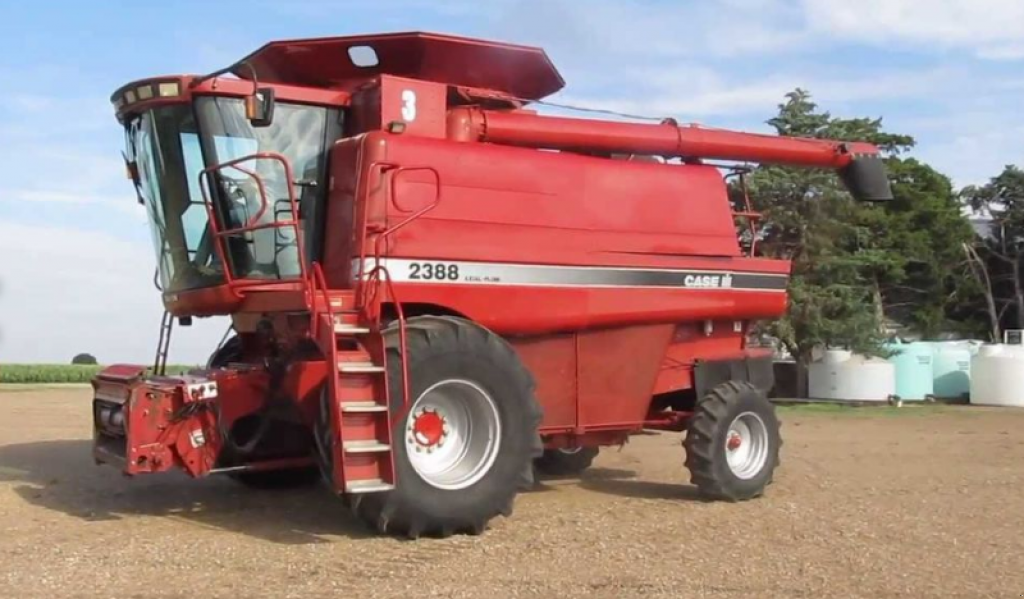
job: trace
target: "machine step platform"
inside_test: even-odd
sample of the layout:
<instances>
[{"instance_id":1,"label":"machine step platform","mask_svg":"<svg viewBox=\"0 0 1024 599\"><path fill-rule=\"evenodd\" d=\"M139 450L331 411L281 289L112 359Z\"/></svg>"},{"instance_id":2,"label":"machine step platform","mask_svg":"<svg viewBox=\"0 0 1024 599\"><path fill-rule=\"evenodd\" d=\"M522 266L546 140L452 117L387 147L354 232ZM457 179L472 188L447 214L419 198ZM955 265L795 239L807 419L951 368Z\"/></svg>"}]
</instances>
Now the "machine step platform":
<instances>
[{"instance_id":1,"label":"machine step platform","mask_svg":"<svg viewBox=\"0 0 1024 599\"><path fill-rule=\"evenodd\" d=\"M337 366L328 374L331 408L331 428L335 436L332 460L335 491L347 493L371 493L391 490L395 483L391 433L390 412L388 405L387 375L382 338L367 323L361 322L359 314L353 311L338 311L332 299L332 313L319 313L318 341L325 356Z\"/></svg>"}]
</instances>

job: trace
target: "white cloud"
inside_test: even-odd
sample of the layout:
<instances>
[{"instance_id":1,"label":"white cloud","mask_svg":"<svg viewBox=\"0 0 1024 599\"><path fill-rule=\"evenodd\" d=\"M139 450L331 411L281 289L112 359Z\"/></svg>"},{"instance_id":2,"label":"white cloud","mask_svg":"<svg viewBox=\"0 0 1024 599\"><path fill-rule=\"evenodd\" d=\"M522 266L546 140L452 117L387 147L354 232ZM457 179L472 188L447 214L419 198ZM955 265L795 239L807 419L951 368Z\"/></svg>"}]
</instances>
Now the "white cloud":
<instances>
[{"instance_id":1,"label":"white cloud","mask_svg":"<svg viewBox=\"0 0 1024 599\"><path fill-rule=\"evenodd\" d=\"M511 0L494 4L496 15L489 27L494 36L504 41L539 44L550 52L559 63L572 67L589 65L597 70L606 68L610 59L616 62L614 72L606 74L612 77L621 71L621 66L650 64L663 59L698 61L708 56L729 57L780 50L793 47L802 42L803 33L790 24L801 16L795 5L784 0L713 0L706 2L625 3L609 0L582 2L571 0Z\"/></svg>"},{"instance_id":2,"label":"white cloud","mask_svg":"<svg viewBox=\"0 0 1024 599\"><path fill-rule=\"evenodd\" d=\"M99 195L87 190L79 192L63 190L64 186L57 188L23 189L6 189L0 188L0 201L24 206L31 203L52 204L63 204L79 207L88 207L96 209L92 214L101 219L107 211L115 211L133 217L139 224L146 223L146 209L140 205L130 191L121 196L115 196Z\"/></svg>"},{"instance_id":3,"label":"white cloud","mask_svg":"<svg viewBox=\"0 0 1024 599\"><path fill-rule=\"evenodd\" d=\"M909 45L924 51L940 48L967 49L982 58L997 59L1024 59L1024 3L1019 0L862 0L855 2L844 0L803 0L808 26L817 32L845 40L885 45L894 43Z\"/></svg>"},{"instance_id":4,"label":"white cloud","mask_svg":"<svg viewBox=\"0 0 1024 599\"><path fill-rule=\"evenodd\" d=\"M621 91L588 96L566 93L558 97L557 102L648 116L676 116L686 120L708 117L769 114L778 103L784 100L784 95L798 87L810 90L815 100L826 110L831 104L921 97L965 74L949 69L932 69L920 71L898 71L853 75L839 74L781 73L750 82L734 81L709 68L684 68L670 71L644 69L632 71Z\"/></svg>"},{"instance_id":5,"label":"white cloud","mask_svg":"<svg viewBox=\"0 0 1024 599\"><path fill-rule=\"evenodd\" d=\"M162 311L159 293L151 283L155 261L151 249L144 244L121 241L109 235L68 228L45 227L0 222L0 304L0 362L67 362L78 352L91 352L103 363L128 362L147 364L152 360ZM197 319L193 328L177 328L171 354L172 362L202 363L219 341L227 325L224 319Z\"/></svg>"},{"instance_id":6,"label":"white cloud","mask_svg":"<svg viewBox=\"0 0 1024 599\"><path fill-rule=\"evenodd\" d=\"M983 184L1003 170L1007 164L1024 165L1024 146L1020 143L1024 136L1024 115L1006 111L992 112L979 109L960 112L955 120L939 117L911 121L899 124L904 128L920 133L925 142L920 144L917 153L920 158L943 172L950 174L957 188L973 184Z\"/></svg>"},{"instance_id":7,"label":"white cloud","mask_svg":"<svg viewBox=\"0 0 1024 599\"><path fill-rule=\"evenodd\" d=\"M4 112L0 125L0 137L7 142L0 147L0 202L25 206L33 204L62 204L79 207L89 205L98 206L95 218L100 219L104 211L113 210L144 220L144 209L138 205L119 153L122 137L108 101L92 96L62 96L50 94L16 94L0 100L0 111Z\"/></svg>"}]
</instances>

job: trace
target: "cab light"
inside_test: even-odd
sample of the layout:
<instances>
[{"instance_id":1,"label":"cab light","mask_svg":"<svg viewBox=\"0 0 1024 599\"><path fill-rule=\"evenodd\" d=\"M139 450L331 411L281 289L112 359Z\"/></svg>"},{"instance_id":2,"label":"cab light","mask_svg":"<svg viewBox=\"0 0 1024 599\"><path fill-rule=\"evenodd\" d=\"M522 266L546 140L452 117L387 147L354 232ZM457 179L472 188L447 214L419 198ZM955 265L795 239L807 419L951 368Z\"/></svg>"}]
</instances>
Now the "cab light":
<instances>
[{"instance_id":1,"label":"cab light","mask_svg":"<svg viewBox=\"0 0 1024 599\"><path fill-rule=\"evenodd\" d=\"M132 90L127 90L124 95L124 99L126 104L130 104L136 102L136 93Z\"/></svg>"},{"instance_id":2,"label":"cab light","mask_svg":"<svg viewBox=\"0 0 1024 599\"><path fill-rule=\"evenodd\" d=\"M163 82L158 85L158 95L161 97L172 97L180 95L180 87L178 82Z\"/></svg>"},{"instance_id":3,"label":"cab light","mask_svg":"<svg viewBox=\"0 0 1024 599\"><path fill-rule=\"evenodd\" d=\"M139 86L136 90L139 100L150 100L153 96L153 88L149 85L145 85L143 86Z\"/></svg>"}]
</instances>

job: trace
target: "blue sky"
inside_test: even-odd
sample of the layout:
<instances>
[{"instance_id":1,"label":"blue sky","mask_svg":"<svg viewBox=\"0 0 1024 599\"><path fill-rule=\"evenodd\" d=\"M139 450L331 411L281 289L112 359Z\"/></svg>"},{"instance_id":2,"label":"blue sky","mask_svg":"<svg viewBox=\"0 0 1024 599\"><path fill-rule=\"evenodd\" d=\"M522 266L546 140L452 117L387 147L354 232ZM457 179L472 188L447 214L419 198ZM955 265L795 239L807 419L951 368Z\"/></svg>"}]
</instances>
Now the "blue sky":
<instances>
[{"instance_id":1,"label":"blue sky","mask_svg":"<svg viewBox=\"0 0 1024 599\"><path fill-rule=\"evenodd\" d=\"M155 262L142 208L136 204L120 160L122 136L107 98L116 87L132 79L159 74L213 71L272 39L405 30L429 30L545 46L568 83L554 101L749 130L762 130L785 93L798 85L810 90L820 105L837 115L883 117L888 128L917 138L915 154L951 176L958 185L983 182L1009 163L1024 164L1024 3L1019 0L771 0L648 1L574 0L352 0L107 2L1 2L0 7L0 303L0 362L65 362L78 351L91 351L103 361L150 361L162 309L151 279ZM203 361L227 324L217 319L179 330L172 360Z\"/></svg>"}]
</instances>

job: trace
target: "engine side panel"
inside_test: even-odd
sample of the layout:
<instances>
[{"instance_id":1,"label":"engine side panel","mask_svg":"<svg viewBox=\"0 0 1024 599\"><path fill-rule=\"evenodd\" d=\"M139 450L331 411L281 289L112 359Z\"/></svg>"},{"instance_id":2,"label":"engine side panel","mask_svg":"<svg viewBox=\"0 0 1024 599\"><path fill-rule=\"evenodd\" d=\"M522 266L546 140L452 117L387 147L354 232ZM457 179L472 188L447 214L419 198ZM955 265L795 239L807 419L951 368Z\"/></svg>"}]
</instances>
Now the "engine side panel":
<instances>
[{"instance_id":1,"label":"engine side panel","mask_svg":"<svg viewBox=\"0 0 1024 599\"><path fill-rule=\"evenodd\" d=\"M435 240L444 235L450 258L571 264L669 265L681 257L736 257L740 255L734 223L727 205L725 184L716 168L703 166L662 165L476 143L462 143L417 137L374 135L386 141L386 161L405 166L430 166L440 178L443 198L437 207L395 237L392 254L411 258L438 257ZM391 219L402 219L402 213L431 202L435 193L435 177L429 172L409 171L394 179L393 198L400 198L401 207L389 206Z\"/></svg>"},{"instance_id":2,"label":"engine side panel","mask_svg":"<svg viewBox=\"0 0 1024 599\"><path fill-rule=\"evenodd\" d=\"M641 326L581 333L579 337L579 399L581 427L589 429L600 427L611 429L637 427L647 418L654 382L661 366L661 361L675 326L669 324Z\"/></svg>"},{"instance_id":3,"label":"engine side panel","mask_svg":"<svg viewBox=\"0 0 1024 599\"><path fill-rule=\"evenodd\" d=\"M572 430L577 426L577 339L575 333L557 335L508 339L526 368L530 371L536 382L536 394L544 412L541 429Z\"/></svg>"},{"instance_id":4,"label":"engine side panel","mask_svg":"<svg viewBox=\"0 0 1024 599\"><path fill-rule=\"evenodd\" d=\"M360 198L376 224L384 213L387 227L397 227L419 211L437 202L434 208L389 236L384 260L402 301L443 306L505 335L563 332L595 327L710 319L752 319L773 317L785 311L787 262L741 258L723 181L712 167L660 165L610 160L569 154L378 133L362 135L360 159L347 158ZM326 250L328 283L335 287L350 287L348 260L359 253ZM346 237L336 204L348 200L332 195L329 230ZM332 173L342 178L339 161L336 157ZM372 256L373 247L363 246L367 256Z\"/></svg>"}]
</instances>

